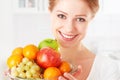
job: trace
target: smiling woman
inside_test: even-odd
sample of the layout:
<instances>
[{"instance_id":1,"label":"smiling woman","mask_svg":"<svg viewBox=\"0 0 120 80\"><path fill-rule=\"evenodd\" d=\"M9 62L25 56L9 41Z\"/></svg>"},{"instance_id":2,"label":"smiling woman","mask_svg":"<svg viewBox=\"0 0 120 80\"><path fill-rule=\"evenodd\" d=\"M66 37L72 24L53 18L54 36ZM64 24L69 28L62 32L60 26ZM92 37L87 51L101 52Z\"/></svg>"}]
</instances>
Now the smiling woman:
<instances>
[{"instance_id":1,"label":"smiling woman","mask_svg":"<svg viewBox=\"0 0 120 80\"><path fill-rule=\"evenodd\" d=\"M77 30L76 26L86 24L89 19L91 23L91 20L84 14L80 14L81 12L75 16L74 16L73 12L75 11L71 10L72 16L68 13L69 9L68 10L64 10L62 9L66 9L66 4L71 4L70 8L77 6L75 2L78 1L79 4L79 0L74 0L72 5L71 0L68 0L67 1L62 4L63 8L57 10L56 15L52 15L52 14L55 9L59 4L59 1L65 1L67 0L37 0L33 0L34 1L50 1L49 10L50 8L50 14L52 19L56 18L53 23L54 25L54 22L57 22L55 26L53 27L59 27L59 25L63 25L60 27L65 27L64 29L58 28L60 29L55 30L62 40L60 41L59 46L62 42L60 50L61 53L63 58L64 59L73 64L81 66L80 70L81 70L79 75L81 76L88 71L89 73L83 77L79 78L80 77L73 76L71 76L75 78L71 79L71 80L75 80L73 79L76 78L79 80L86 80L84 77L88 80L119 80L119 70L116 61L114 61L109 58L104 56L103 55L111 54L109 56L115 59L119 59L120 45L120 30L120 22L120 14L119 6L120 0L110 0L100 0L100 2L102 1L102 8L99 16L94 15L95 19L92 21L92 25L88 25L90 24L88 23L87 27L81 27ZM43 14L44 12L42 6L39 10L39 12L37 11L38 9L36 8L32 10L25 9L25 11L17 8L15 8L15 11L12 15L12 9L15 7L10 8L12 7L11 0L2 0L0 2L0 11L1 9L0 18L0 37L1 35L0 42L0 52L3 56L0 56L0 65L2 65L0 68L0 73L2 74L7 67L5 63L6 63L6 59L10 54L11 50L16 46L24 45L28 43L36 43L43 39L47 37L53 37L50 32L50 21L49 19L50 17L48 13ZM76 45L77 41L74 41L76 44L72 42L72 43L69 42L73 39L75 39L80 35L78 34L83 35L77 31L80 29L81 33L85 28L89 28L88 32L85 35L87 34L87 38L85 39L87 43L90 42L90 43L89 47L93 49L91 51L95 54L95 58L93 61L92 68L90 69L88 68L91 56L89 58L86 49L87 48L82 45L89 46L87 45L81 41L80 41L82 48L76 46L76 48L72 47ZM97 9L99 7L95 4L93 8L97 8L94 10L98 15ZM0 75L0 79L3 80L6 78L2 75ZM23 0L12 0L12 1L16 3L16 1L25 1ZM92 2L91 3L95 1L96 0L88 0ZM46 6L46 12L47 10L47 5L45 2ZM79 8L74 8L72 9L76 10ZM102 56L100 58L98 54L102 55ZM39 6L43 5L43 3L42 2ZM65 43L62 43L65 40L67 40ZM83 58L84 55L86 55L86 59L85 57ZM66 33L70 31L72 32L70 33ZM68 49L69 45L70 47L72 48ZM80 51L76 50L80 48ZM27 1L33 1L32 0L30 0ZM85 10L87 9L83 9L81 10ZM101 76L98 74L102 74ZM73 31L70 30L73 29ZM53 4L56 3L58 4ZM59 20L60 22L57 21ZM85 32L87 31L86 29ZM92 63L92 58L91 61Z\"/></svg>"},{"instance_id":2,"label":"smiling woman","mask_svg":"<svg viewBox=\"0 0 120 80\"><path fill-rule=\"evenodd\" d=\"M52 30L53 34L59 45L59 52L61 53L62 59L67 61L73 64L74 65L81 66L80 71L76 72L78 76L71 75L70 73L66 73L59 77L58 79L61 80L77 80L75 79L82 80L118 80L120 76L117 74L119 74L118 69L118 63L108 57L101 55L96 55L96 54L91 52L90 50L86 48L82 42L86 34L87 29L89 25L89 24L95 16L99 8L99 1L97 0L69 0L69 3L68 0L49 0L49 8L51 16L51 22ZM108 67L111 66L110 68ZM110 76L112 77L109 77Z\"/></svg>"}]
</instances>

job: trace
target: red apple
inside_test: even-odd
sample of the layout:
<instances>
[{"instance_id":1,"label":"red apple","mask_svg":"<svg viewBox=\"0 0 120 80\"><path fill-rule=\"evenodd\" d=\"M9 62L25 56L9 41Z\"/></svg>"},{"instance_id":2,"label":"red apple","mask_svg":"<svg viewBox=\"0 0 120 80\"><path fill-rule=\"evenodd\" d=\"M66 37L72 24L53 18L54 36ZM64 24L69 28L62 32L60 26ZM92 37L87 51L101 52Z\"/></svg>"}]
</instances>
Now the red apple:
<instances>
[{"instance_id":1,"label":"red apple","mask_svg":"<svg viewBox=\"0 0 120 80\"><path fill-rule=\"evenodd\" d=\"M60 53L59 53L55 50L49 47L45 47L43 48L39 51L37 53L37 59L36 60L38 65L44 68L53 67L58 67L61 63Z\"/></svg>"}]
</instances>

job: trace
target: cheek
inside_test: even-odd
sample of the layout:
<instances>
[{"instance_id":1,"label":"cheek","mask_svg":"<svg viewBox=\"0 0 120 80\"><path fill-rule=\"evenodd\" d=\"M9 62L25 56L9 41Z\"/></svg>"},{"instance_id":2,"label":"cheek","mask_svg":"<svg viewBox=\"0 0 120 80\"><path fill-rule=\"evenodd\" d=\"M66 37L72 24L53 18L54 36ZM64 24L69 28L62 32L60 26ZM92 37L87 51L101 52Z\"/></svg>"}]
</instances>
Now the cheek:
<instances>
[{"instance_id":1,"label":"cheek","mask_svg":"<svg viewBox=\"0 0 120 80\"><path fill-rule=\"evenodd\" d=\"M51 24L53 31L56 27L56 21L55 23L56 19L57 18L52 17L51 22Z\"/></svg>"},{"instance_id":2,"label":"cheek","mask_svg":"<svg viewBox=\"0 0 120 80\"><path fill-rule=\"evenodd\" d=\"M87 30L87 24L81 24L83 25L79 25L77 28L78 32L81 34L85 34Z\"/></svg>"},{"instance_id":3,"label":"cheek","mask_svg":"<svg viewBox=\"0 0 120 80\"><path fill-rule=\"evenodd\" d=\"M62 25L62 24L57 18L53 18L51 23L52 25L52 27L55 31L55 29L59 29Z\"/></svg>"},{"instance_id":4,"label":"cheek","mask_svg":"<svg viewBox=\"0 0 120 80\"><path fill-rule=\"evenodd\" d=\"M56 35L58 30L59 30L60 25L57 19L56 18L52 18L51 22L51 26L53 34Z\"/></svg>"}]
</instances>

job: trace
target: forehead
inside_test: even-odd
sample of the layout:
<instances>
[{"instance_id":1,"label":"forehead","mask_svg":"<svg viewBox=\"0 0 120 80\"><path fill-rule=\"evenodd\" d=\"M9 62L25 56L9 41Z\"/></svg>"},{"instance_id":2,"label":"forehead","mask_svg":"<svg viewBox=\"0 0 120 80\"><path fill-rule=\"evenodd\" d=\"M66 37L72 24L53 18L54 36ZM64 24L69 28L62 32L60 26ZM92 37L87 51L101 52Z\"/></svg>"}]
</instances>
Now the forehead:
<instances>
[{"instance_id":1,"label":"forehead","mask_svg":"<svg viewBox=\"0 0 120 80\"><path fill-rule=\"evenodd\" d=\"M91 12L91 11L88 5L85 1L86 0L58 0L55 7L54 7L53 11L59 10L67 12L73 14L87 14Z\"/></svg>"}]
</instances>

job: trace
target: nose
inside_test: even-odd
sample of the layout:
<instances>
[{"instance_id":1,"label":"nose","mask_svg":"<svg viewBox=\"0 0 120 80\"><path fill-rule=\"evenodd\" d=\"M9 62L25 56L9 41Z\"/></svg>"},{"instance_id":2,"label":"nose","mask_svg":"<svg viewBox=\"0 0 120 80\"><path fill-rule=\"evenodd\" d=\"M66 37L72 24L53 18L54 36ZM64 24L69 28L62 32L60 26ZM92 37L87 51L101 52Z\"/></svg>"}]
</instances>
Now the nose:
<instances>
[{"instance_id":1,"label":"nose","mask_svg":"<svg viewBox=\"0 0 120 80\"><path fill-rule=\"evenodd\" d=\"M70 20L66 20L64 26L65 31L68 33L73 33L75 30L75 25L73 20L69 19Z\"/></svg>"}]
</instances>

